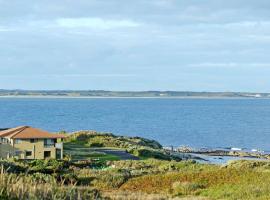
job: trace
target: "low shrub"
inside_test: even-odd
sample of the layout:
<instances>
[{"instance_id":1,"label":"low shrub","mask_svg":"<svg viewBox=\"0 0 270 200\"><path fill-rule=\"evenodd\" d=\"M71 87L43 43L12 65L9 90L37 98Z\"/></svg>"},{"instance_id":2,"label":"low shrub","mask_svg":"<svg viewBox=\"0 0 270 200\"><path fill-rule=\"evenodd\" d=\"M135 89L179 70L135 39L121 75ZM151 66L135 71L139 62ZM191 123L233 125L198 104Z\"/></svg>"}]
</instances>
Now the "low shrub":
<instances>
[{"instance_id":1,"label":"low shrub","mask_svg":"<svg viewBox=\"0 0 270 200\"><path fill-rule=\"evenodd\" d=\"M126 170L107 170L109 171L104 171L98 174L99 175L94 177L96 178L92 181L92 184L95 188L108 190L109 189L117 189L123 184L130 178L131 178L131 174Z\"/></svg>"},{"instance_id":2,"label":"low shrub","mask_svg":"<svg viewBox=\"0 0 270 200\"><path fill-rule=\"evenodd\" d=\"M196 193L197 191L202 189L206 187L202 184L190 182L177 182L179 181L172 183L173 194L178 196L181 195L191 195Z\"/></svg>"},{"instance_id":3,"label":"low shrub","mask_svg":"<svg viewBox=\"0 0 270 200\"><path fill-rule=\"evenodd\" d=\"M168 154L167 153L160 150L149 149L145 148L138 148L140 149L135 149L129 150L129 153L131 153L136 156L143 158L152 158L162 160L166 160L170 161L171 160L175 160L180 161L181 159L177 157L172 156Z\"/></svg>"},{"instance_id":4,"label":"low shrub","mask_svg":"<svg viewBox=\"0 0 270 200\"><path fill-rule=\"evenodd\" d=\"M89 146L92 147L104 147L104 144L100 142L93 142L92 141L88 142Z\"/></svg>"},{"instance_id":5,"label":"low shrub","mask_svg":"<svg viewBox=\"0 0 270 200\"><path fill-rule=\"evenodd\" d=\"M64 167L65 163L62 161L58 161L54 159L48 159L50 160L45 159L47 160L34 160L27 163L29 166L29 171L32 172L36 172L49 173L54 173L62 171Z\"/></svg>"},{"instance_id":6,"label":"low shrub","mask_svg":"<svg viewBox=\"0 0 270 200\"><path fill-rule=\"evenodd\" d=\"M10 161L5 160L1 160L0 163L0 167L1 165L2 170L8 171L10 173L23 173L27 171L28 171L28 166L23 163L18 162L15 160L8 160Z\"/></svg>"},{"instance_id":7,"label":"low shrub","mask_svg":"<svg viewBox=\"0 0 270 200\"><path fill-rule=\"evenodd\" d=\"M261 161L247 160L237 160L235 161L231 161L226 165L224 166L227 168L232 168L246 170L270 170L270 162Z\"/></svg>"}]
</instances>

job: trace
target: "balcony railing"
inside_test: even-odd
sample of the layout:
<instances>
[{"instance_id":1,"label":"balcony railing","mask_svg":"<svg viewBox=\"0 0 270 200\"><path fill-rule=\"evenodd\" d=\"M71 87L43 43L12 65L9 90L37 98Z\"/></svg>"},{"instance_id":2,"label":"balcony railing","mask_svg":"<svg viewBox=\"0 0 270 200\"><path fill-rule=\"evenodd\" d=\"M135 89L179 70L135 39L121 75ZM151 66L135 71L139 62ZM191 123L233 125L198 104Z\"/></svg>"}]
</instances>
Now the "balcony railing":
<instances>
[{"instance_id":1,"label":"balcony railing","mask_svg":"<svg viewBox=\"0 0 270 200\"><path fill-rule=\"evenodd\" d=\"M44 144L44 147L47 148L55 147L55 144Z\"/></svg>"},{"instance_id":2,"label":"balcony railing","mask_svg":"<svg viewBox=\"0 0 270 200\"><path fill-rule=\"evenodd\" d=\"M63 143L56 143L52 144L44 144L45 149L46 148L50 148L55 147L59 149L62 149L63 147Z\"/></svg>"},{"instance_id":3,"label":"balcony railing","mask_svg":"<svg viewBox=\"0 0 270 200\"><path fill-rule=\"evenodd\" d=\"M55 143L55 147L59 149L62 149L63 147L63 143Z\"/></svg>"}]
</instances>

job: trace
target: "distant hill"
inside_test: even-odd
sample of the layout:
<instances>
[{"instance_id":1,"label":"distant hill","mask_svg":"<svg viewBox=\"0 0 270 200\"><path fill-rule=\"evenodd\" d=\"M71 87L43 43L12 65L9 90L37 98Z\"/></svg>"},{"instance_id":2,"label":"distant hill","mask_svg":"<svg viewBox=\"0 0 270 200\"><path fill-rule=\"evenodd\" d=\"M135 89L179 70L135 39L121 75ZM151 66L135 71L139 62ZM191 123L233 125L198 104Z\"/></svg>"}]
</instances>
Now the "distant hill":
<instances>
[{"instance_id":1,"label":"distant hill","mask_svg":"<svg viewBox=\"0 0 270 200\"><path fill-rule=\"evenodd\" d=\"M93 90L10 90L0 89L0 97L8 96L9 97L40 97L158 97L163 98L170 97L189 98L187 97L194 98L270 98L270 93L255 93L233 92L201 92L179 91L115 91Z\"/></svg>"}]
</instances>

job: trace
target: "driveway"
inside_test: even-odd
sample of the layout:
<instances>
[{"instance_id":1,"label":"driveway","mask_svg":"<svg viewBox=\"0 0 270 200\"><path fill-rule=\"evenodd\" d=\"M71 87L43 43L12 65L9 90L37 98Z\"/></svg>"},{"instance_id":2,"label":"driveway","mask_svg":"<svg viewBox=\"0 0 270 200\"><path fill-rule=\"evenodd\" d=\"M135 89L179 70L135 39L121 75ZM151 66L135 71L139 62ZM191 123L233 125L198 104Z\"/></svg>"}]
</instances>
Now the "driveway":
<instances>
[{"instance_id":1,"label":"driveway","mask_svg":"<svg viewBox=\"0 0 270 200\"><path fill-rule=\"evenodd\" d=\"M119 159L124 160L140 160L140 158L133 155L123 150L114 149L106 148L91 148L91 150L98 152L100 152L108 154L114 155L119 157Z\"/></svg>"}]
</instances>

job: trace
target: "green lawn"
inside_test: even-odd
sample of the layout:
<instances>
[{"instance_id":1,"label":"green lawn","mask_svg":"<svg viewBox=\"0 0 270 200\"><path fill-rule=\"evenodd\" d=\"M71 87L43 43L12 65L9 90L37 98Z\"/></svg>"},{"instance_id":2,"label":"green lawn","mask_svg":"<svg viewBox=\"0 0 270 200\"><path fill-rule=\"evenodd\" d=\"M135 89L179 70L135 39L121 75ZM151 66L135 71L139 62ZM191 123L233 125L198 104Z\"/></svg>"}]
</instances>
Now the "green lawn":
<instances>
[{"instance_id":1,"label":"green lawn","mask_svg":"<svg viewBox=\"0 0 270 200\"><path fill-rule=\"evenodd\" d=\"M102 161L113 161L120 160L118 156L109 154L103 152L99 152L97 147L94 149L86 146L85 143L75 141L77 142L70 142L64 143L64 155L70 156L72 158L70 159L79 160L83 160L96 159Z\"/></svg>"}]
</instances>

